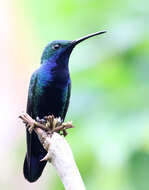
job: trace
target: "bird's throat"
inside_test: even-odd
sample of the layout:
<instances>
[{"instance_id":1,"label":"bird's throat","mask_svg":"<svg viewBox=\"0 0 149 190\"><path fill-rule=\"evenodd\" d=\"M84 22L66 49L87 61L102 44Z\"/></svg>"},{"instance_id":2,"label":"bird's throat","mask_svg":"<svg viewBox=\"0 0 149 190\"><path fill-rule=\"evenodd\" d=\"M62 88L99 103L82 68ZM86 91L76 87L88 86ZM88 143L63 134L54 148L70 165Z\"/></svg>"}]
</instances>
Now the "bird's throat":
<instances>
[{"instance_id":1,"label":"bird's throat","mask_svg":"<svg viewBox=\"0 0 149 190\"><path fill-rule=\"evenodd\" d=\"M42 83L48 84L47 83L55 84L57 86L62 86L68 84L70 82L70 78L68 65L66 66L60 65L54 62L55 63L51 62L49 62L41 65L39 70L40 72L40 81L41 79Z\"/></svg>"}]
</instances>

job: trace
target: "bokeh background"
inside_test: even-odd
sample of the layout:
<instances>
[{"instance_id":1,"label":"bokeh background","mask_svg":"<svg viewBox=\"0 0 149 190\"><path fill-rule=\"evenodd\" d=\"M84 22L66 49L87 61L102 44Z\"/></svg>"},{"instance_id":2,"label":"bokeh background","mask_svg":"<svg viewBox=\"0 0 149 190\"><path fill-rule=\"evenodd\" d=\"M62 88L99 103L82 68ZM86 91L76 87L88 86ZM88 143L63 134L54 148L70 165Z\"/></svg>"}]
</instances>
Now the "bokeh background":
<instances>
[{"instance_id":1,"label":"bokeh background","mask_svg":"<svg viewBox=\"0 0 149 190\"><path fill-rule=\"evenodd\" d=\"M149 4L148 0L136 1L138 0L111 0L107 1L99 0L56 0L52 1L48 0L6 0L0 2L0 81L0 119L1 123L0 148L0 189L17 189L26 190L37 189L64 190L64 187L52 166L48 165L44 171L42 176L36 183L30 184L24 179L22 172L23 163L26 150L25 135L25 128L17 116L26 109L27 94L29 81L32 72L39 66L41 54L46 44L50 41L57 39L63 39L72 40L87 34L101 30L107 30L107 34L92 38L79 44L74 50L70 59L70 69L72 80L72 93L70 105L66 120L72 120L76 128L70 131L67 140L71 146L76 161L87 189L102 190L147 190L149 187L149 23Z\"/></svg>"}]
</instances>

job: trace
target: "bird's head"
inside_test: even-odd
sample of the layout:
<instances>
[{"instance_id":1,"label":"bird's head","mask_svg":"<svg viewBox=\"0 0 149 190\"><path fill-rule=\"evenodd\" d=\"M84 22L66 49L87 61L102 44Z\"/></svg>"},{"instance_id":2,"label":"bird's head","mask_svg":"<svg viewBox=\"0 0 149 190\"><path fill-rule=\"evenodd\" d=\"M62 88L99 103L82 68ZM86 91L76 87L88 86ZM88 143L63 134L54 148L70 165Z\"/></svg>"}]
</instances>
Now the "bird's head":
<instances>
[{"instance_id":1,"label":"bird's head","mask_svg":"<svg viewBox=\"0 0 149 190\"><path fill-rule=\"evenodd\" d=\"M55 63L59 65L59 64L64 65L61 63L68 63L69 57L74 47L81 42L91 37L105 33L107 31L100 31L102 32L98 32L91 34L90 34L79 39L71 41L63 40L57 40L49 43L45 48L42 55L41 60L41 64L48 63L48 62L51 63L51 62Z\"/></svg>"},{"instance_id":2,"label":"bird's head","mask_svg":"<svg viewBox=\"0 0 149 190\"><path fill-rule=\"evenodd\" d=\"M65 59L69 58L69 56L73 48L72 49L71 41L63 40L55 40L57 41L53 41L48 44L45 48L42 55L41 60L41 64L49 62L57 62L62 59L62 57Z\"/></svg>"}]
</instances>

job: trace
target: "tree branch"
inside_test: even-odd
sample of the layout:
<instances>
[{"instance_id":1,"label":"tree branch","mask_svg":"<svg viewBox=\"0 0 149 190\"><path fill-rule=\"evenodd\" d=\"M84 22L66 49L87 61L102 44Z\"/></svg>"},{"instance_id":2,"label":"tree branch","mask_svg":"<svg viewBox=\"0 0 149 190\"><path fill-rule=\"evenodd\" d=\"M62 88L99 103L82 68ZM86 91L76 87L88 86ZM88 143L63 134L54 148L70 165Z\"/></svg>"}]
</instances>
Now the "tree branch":
<instances>
[{"instance_id":1,"label":"tree branch","mask_svg":"<svg viewBox=\"0 0 149 190\"><path fill-rule=\"evenodd\" d=\"M71 149L67 142L63 136L59 134L62 130L63 134L63 135L67 135L66 130L67 129L75 127L71 124L71 122L66 123L62 123L62 121L58 118L54 118L54 116L48 116L41 120L36 121L32 119L29 115L25 113L20 116L19 116L23 121L30 132L31 134L32 130L34 130L38 136L39 139L41 143L47 152L47 155L40 161L46 160L48 161L54 166L58 173L61 179L63 184L64 184L65 190L85 190L85 187L75 162L73 156Z\"/></svg>"}]
</instances>

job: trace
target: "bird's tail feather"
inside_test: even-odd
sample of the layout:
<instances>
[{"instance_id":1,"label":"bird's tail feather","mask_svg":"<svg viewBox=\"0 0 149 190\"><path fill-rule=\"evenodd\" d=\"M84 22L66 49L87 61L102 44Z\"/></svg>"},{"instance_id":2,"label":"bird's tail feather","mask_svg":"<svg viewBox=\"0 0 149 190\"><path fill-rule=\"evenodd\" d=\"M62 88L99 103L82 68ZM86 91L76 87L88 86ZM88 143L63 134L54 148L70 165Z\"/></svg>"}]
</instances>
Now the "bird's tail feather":
<instances>
[{"instance_id":1,"label":"bird's tail feather","mask_svg":"<svg viewBox=\"0 0 149 190\"><path fill-rule=\"evenodd\" d=\"M36 157L32 155L30 159L30 164L27 158L27 154L24 161L23 173L24 171L24 177L30 182L34 182L40 177L45 166L47 162L45 161L41 161L43 162L39 161L43 158L42 156Z\"/></svg>"},{"instance_id":2,"label":"bird's tail feather","mask_svg":"<svg viewBox=\"0 0 149 190\"><path fill-rule=\"evenodd\" d=\"M38 138L38 137L34 131L30 134L27 129L27 153L25 158L23 172L24 172L24 176L29 182L33 182L37 180L41 175L44 168L47 162L46 161L42 161L42 162L39 160L43 159L46 154L46 151L41 144Z\"/></svg>"}]
</instances>

